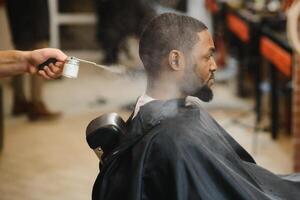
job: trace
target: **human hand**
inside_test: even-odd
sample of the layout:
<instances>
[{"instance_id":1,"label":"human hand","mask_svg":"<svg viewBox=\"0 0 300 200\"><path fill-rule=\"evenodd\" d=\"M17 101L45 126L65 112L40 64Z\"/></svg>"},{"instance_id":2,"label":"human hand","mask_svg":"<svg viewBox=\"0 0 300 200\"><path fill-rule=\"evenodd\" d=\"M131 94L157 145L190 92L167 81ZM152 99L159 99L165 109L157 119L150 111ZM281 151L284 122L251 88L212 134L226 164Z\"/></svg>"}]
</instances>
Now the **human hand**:
<instances>
[{"instance_id":1,"label":"human hand","mask_svg":"<svg viewBox=\"0 0 300 200\"><path fill-rule=\"evenodd\" d=\"M39 73L37 74L47 79L54 79L60 76L61 76L63 69L64 64L67 57L61 50L53 48L42 48L44 49L39 49L27 52L27 71L32 74ZM48 64L41 70L38 69L38 65L48 60L50 58L54 58L58 61L57 62Z\"/></svg>"}]
</instances>

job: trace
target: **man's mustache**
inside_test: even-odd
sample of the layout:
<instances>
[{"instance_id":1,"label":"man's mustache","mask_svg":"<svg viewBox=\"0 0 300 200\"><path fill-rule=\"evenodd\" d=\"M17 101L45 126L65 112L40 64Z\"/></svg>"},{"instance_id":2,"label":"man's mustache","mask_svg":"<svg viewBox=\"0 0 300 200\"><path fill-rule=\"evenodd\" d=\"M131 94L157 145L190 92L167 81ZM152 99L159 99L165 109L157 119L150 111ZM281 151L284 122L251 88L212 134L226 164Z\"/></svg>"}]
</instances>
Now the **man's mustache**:
<instances>
[{"instance_id":1,"label":"man's mustache","mask_svg":"<svg viewBox=\"0 0 300 200\"><path fill-rule=\"evenodd\" d=\"M212 71L211 76L210 74L208 81L207 79L207 83L211 80L212 80L216 79L213 77L215 77L213 72Z\"/></svg>"}]
</instances>

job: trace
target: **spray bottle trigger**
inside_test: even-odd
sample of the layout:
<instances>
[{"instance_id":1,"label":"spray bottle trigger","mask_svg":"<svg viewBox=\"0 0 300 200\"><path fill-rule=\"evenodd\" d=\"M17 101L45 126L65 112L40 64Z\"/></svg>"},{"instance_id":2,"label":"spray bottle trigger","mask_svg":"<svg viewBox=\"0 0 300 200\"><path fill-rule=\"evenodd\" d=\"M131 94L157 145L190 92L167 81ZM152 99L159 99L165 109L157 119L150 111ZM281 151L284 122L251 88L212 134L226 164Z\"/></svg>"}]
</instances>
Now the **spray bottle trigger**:
<instances>
[{"instance_id":1,"label":"spray bottle trigger","mask_svg":"<svg viewBox=\"0 0 300 200\"><path fill-rule=\"evenodd\" d=\"M38 65L38 70L43 70L45 66L47 66L52 63L53 64L55 64L57 61L57 59L53 58L49 58L49 59L41 64Z\"/></svg>"}]
</instances>

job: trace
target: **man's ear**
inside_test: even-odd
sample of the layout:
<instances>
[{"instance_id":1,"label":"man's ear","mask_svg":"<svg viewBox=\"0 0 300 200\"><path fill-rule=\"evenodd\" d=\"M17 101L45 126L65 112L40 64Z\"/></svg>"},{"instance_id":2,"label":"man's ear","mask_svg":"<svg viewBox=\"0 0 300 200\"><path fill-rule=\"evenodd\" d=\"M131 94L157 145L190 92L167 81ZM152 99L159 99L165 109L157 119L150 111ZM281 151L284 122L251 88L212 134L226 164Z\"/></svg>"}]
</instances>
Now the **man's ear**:
<instances>
[{"instance_id":1,"label":"man's ear","mask_svg":"<svg viewBox=\"0 0 300 200\"><path fill-rule=\"evenodd\" d=\"M178 71L183 69L184 67L184 57L183 55L180 51L176 50L172 50L171 52L170 50L169 56L169 60L168 58L169 65L173 70Z\"/></svg>"}]
</instances>

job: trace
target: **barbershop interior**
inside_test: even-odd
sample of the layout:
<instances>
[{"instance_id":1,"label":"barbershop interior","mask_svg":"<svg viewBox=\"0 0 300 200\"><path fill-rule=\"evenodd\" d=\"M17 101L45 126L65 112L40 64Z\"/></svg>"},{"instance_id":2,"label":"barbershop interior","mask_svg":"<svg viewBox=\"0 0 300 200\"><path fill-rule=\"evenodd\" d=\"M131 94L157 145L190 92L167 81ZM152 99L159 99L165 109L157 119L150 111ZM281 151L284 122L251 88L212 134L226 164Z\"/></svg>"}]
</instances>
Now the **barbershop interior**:
<instances>
[{"instance_id":1,"label":"barbershop interior","mask_svg":"<svg viewBox=\"0 0 300 200\"><path fill-rule=\"evenodd\" d=\"M257 164L276 174L288 174L300 171L300 27L300 0L126 0L105 1L101 0L28 0L24 1L12 0L0 0L0 50L30 50L49 47L60 49L78 65L78 74L71 78L63 75L56 79L47 80L36 75L26 74L1 79L0 92L0 200L52 200L56 199L73 200L91 199L93 185L99 172L99 160L88 140L89 126L93 119L116 112L125 122L133 112L138 97L144 94L148 79L139 56L139 40L144 26L154 17L163 13L175 13L190 16L199 20L207 26L215 45L214 58L218 68L215 74L215 81L212 87L213 99L208 102L201 102L201 106L254 158Z\"/></svg>"}]
</instances>

